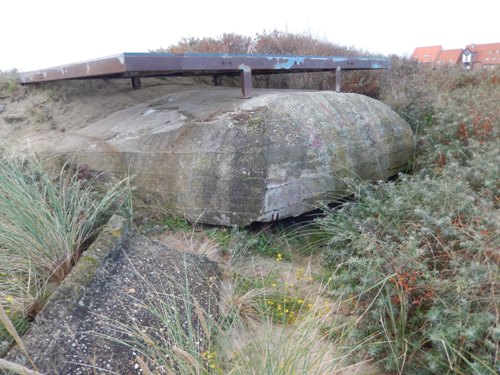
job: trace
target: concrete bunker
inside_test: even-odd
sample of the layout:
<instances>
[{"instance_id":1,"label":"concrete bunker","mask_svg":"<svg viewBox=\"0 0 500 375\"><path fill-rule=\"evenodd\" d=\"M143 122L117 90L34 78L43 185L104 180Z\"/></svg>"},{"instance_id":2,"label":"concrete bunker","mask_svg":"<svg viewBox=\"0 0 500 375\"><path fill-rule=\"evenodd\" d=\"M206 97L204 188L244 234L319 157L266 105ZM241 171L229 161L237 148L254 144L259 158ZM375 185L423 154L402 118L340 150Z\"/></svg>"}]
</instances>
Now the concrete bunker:
<instances>
[{"instance_id":1,"label":"concrete bunker","mask_svg":"<svg viewBox=\"0 0 500 375\"><path fill-rule=\"evenodd\" d=\"M230 226L244 226L256 221L267 222L301 214L317 208L319 204L332 202L346 195L344 177L355 177L367 180L384 180L405 169L411 157L414 143L413 134L408 124L385 104L362 95L341 93L280 90L255 90L252 99L238 100L237 89L221 88L210 88L206 90L189 90L172 94L120 111L70 134L50 152L64 153L67 159L100 170L116 173L132 173L137 189L158 195L167 207L194 222Z\"/></svg>"}]
</instances>

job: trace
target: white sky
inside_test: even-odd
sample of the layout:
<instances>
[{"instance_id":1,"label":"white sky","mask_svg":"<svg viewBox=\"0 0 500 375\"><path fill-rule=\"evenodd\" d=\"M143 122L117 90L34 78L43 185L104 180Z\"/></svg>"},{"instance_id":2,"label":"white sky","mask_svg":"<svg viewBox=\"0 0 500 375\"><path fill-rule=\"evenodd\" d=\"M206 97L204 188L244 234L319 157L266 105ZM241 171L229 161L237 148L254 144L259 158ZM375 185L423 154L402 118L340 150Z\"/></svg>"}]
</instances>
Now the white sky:
<instances>
[{"instance_id":1,"label":"white sky","mask_svg":"<svg viewBox=\"0 0 500 375\"><path fill-rule=\"evenodd\" d=\"M461 48L470 43L487 43L500 42L500 1L494 0L453 1L447 0L328 0L324 1L306 0L247 0L243 1L229 0L141 0L137 1L93 0L0 0L0 71L15 68L22 70L32 70L115 54L121 52L142 52L176 43L182 37L218 36L227 31L252 36L257 32L277 30L310 34L343 45L352 46L376 53L410 55L415 47L441 44L445 48Z\"/></svg>"}]
</instances>

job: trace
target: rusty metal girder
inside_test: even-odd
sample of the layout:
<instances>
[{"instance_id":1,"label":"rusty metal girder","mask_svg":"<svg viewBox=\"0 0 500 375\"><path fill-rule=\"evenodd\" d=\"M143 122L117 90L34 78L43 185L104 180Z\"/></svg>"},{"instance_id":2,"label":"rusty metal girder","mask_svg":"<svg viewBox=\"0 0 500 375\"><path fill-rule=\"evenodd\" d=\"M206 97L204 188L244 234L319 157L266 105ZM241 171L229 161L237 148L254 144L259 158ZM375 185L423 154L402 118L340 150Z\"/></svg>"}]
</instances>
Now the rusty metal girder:
<instances>
[{"instance_id":1,"label":"rusty metal girder","mask_svg":"<svg viewBox=\"0 0 500 375\"><path fill-rule=\"evenodd\" d=\"M336 91L340 91L340 74L342 70L358 70L385 69L389 68L389 61L385 58L318 56L245 55L211 54L195 54L187 53L181 54L159 53L122 53L117 55L44 69L20 73L19 77L22 84L73 79L118 78L131 78L134 89L140 87L140 77L178 76L225 75L241 75L242 97L247 98L252 95L252 75L328 71L336 71Z\"/></svg>"}]
</instances>

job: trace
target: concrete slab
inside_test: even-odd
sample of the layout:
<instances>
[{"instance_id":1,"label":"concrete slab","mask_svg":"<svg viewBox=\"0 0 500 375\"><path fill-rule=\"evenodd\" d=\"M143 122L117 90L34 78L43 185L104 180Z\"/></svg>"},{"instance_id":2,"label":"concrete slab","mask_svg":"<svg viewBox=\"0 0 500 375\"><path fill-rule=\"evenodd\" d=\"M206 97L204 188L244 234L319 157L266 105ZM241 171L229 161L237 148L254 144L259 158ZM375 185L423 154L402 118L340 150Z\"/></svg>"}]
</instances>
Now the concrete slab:
<instances>
[{"instance_id":1,"label":"concrete slab","mask_svg":"<svg viewBox=\"0 0 500 375\"><path fill-rule=\"evenodd\" d=\"M47 374L102 374L111 372L121 374L140 374L141 370L136 360L138 353L129 347L102 337L109 336L118 339L127 339L127 335L117 333L115 328L121 325L138 327L150 335L165 335L164 323L144 307L154 298L154 287L161 289L167 305L170 297L179 299L186 295L186 291L199 302L202 309L213 315L217 314L215 299L218 288L218 265L202 256L173 250L162 244L139 235L129 234L117 240L114 232L110 231L82 256L81 260L37 317L33 325L22 338L27 350L40 372ZM206 342L196 314L191 314L180 305L168 304L182 320L186 327L191 323L199 336L199 350L203 350ZM7 356L8 360L31 367L19 348L14 348ZM161 338L163 342L170 342L169 336ZM115 242L114 246L107 247Z\"/></svg>"}]
</instances>

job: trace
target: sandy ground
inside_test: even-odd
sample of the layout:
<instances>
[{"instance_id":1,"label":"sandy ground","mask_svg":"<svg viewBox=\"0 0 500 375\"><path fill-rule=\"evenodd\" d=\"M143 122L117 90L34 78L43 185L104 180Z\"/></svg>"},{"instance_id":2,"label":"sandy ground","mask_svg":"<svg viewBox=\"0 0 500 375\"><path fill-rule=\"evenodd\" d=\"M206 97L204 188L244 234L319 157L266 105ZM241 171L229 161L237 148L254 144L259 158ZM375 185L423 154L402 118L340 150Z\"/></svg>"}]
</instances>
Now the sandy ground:
<instances>
[{"instance_id":1,"label":"sandy ground","mask_svg":"<svg viewBox=\"0 0 500 375\"><path fill-rule=\"evenodd\" d=\"M18 151L28 149L35 143L40 146L56 144L69 134L90 124L106 117L115 112L138 104L143 103L173 92L177 92L189 89L206 88L207 86L187 78L170 78L166 79L151 78L142 80L142 88L138 90L133 90L129 80L110 80L69 81L19 87L12 95L4 94L0 96L0 147L8 150L13 149Z\"/></svg>"}]
</instances>

